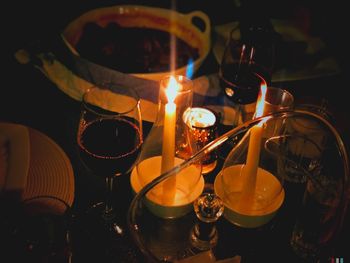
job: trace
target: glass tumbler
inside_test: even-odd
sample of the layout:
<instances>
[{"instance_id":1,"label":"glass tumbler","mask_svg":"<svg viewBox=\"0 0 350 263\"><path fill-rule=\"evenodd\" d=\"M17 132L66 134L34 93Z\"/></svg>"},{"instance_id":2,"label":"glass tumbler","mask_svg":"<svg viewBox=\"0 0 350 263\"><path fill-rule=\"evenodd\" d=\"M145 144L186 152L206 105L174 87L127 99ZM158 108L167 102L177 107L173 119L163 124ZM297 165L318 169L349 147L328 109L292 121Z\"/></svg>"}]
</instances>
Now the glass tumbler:
<instances>
[{"instance_id":1,"label":"glass tumbler","mask_svg":"<svg viewBox=\"0 0 350 263\"><path fill-rule=\"evenodd\" d=\"M71 207L63 200L54 196L39 196L24 200L21 202L21 208L16 220L17 222L12 235L14 246L18 249L15 255L19 260L23 260L29 262L71 262L72 258L70 226L71 220Z\"/></svg>"}]
</instances>

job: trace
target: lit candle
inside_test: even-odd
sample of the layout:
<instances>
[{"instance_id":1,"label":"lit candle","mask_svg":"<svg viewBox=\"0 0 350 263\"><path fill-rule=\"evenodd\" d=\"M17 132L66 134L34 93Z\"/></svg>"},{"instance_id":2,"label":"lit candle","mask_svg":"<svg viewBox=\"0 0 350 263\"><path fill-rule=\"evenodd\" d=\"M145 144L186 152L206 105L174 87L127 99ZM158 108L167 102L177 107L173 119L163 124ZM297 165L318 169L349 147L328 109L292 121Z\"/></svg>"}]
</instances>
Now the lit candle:
<instances>
[{"instance_id":1,"label":"lit candle","mask_svg":"<svg viewBox=\"0 0 350 263\"><path fill-rule=\"evenodd\" d=\"M176 107L175 100L179 86L175 78L171 76L167 87L165 90L166 96L168 101L165 106L164 125L163 134L162 153L161 172L163 173L170 170L174 167L175 155L175 142L176 120ZM163 204L172 204L174 200L176 189L176 176L174 175L164 181L163 186Z\"/></svg>"},{"instance_id":2,"label":"lit candle","mask_svg":"<svg viewBox=\"0 0 350 263\"><path fill-rule=\"evenodd\" d=\"M214 113L209 110L205 108L194 107L185 112L184 117L184 119L188 125L189 123L191 128L207 128L213 126L216 122L216 117Z\"/></svg>"},{"instance_id":3,"label":"lit candle","mask_svg":"<svg viewBox=\"0 0 350 263\"><path fill-rule=\"evenodd\" d=\"M243 170L243 174L245 178L245 182L243 186L242 196L242 200L250 201L250 198L254 197L255 188L259 162L260 156L261 141L263 132L263 123L261 122L254 126L250 130L250 134L248 150L246 163ZM266 84L261 84L261 91L256 107L255 118L262 117L264 110L264 105L267 87L266 88Z\"/></svg>"}]
</instances>

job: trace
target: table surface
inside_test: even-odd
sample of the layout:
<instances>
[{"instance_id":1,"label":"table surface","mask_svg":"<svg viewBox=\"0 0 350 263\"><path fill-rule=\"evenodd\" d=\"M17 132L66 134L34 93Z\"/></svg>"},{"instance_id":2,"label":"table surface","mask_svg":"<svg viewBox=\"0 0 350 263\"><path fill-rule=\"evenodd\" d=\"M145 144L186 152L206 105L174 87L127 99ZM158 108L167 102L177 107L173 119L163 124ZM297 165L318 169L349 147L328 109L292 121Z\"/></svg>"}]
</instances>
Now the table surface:
<instances>
[{"instance_id":1,"label":"table surface","mask_svg":"<svg viewBox=\"0 0 350 263\"><path fill-rule=\"evenodd\" d=\"M80 109L80 103L70 98L62 92L40 72L31 65L21 65L16 62L13 56L13 52L27 41L34 39L44 33L39 29L31 30L28 25L23 27L16 36L9 34L9 40L5 57L2 61L6 83L1 86L0 107L0 121L5 121L23 124L41 131L50 137L65 151L73 166L75 177L75 195L74 208L77 214L90 205L104 197L104 181L88 172L81 164L76 151L76 132ZM317 79L279 83L273 83L274 86L282 87L290 91L294 96L298 100L308 96L327 99L335 117L336 125L343 136L347 146L349 146L350 127L347 116L348 100L344 93L347 87L346 72L330 77L321 77ZM124 217L132 197L128 177L116 182L115 195L116 200L123 200L122 204L118 202L119 211ZM348 248L345 244L350 244L350 216L347 215L342 233L332 252L334 257L346 257ZM210 53L194 77L216 73L219 68L212 52ZM85 257L81 257L81 260L91 259L102 260L97 248L94 252ZM274 255L273 259L277 261L279 254L282 262L287 261L288 255L284 255L282 250ZM247 258L243 262L261 262L253 255ZM33 18L32 26L39 25L38 18ZM63 25L65 21L55 23L56 30ZM146 134L150 127L150 123L144 123ZM260 241L268 241L268 237L260 236ZM44 19L48 19L49 13L42 13ZM29 19L30 15L26 14L21 22L25 23L25 18ZM48 12L53 11L51 7L46 6ZM38 15L43 11L37 11L33 12ZM216 17L217 21L221 22L218 15ZM290 262L294 262L294 258L290 258ZM328 258L323 262L330 262ZM245 234L239 233L243 238ZM69 15L65 19L69 19Z\"/></svg>"}]
</instances>

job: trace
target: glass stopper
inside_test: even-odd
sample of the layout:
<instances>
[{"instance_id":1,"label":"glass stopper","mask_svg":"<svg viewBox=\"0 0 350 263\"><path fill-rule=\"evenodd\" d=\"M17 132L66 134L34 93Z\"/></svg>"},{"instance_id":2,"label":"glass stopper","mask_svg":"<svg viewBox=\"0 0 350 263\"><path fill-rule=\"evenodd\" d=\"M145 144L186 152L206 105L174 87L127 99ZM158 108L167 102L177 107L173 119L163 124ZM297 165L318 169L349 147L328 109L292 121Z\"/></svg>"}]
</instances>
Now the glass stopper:
<instances>
[{"instance_id":1,"label":"glass stopper","mask_svg":"<svg viewBox=\"0 0 350 263\"><path fill-rule=\"evenodd\" d=\"M214 222L218 220L222 214L224 210L224 206L222 200L217 196L213 193L203 193L194 203L194 210L199 220L204 221L202 222L210 223Z\"/></svg>"},{"instance_id":2,"label":"glass stopper","mask_svg":"<svg viewBox=\"0 0 350 263\"><path fill-rule=\"evenodd\" d=\"M193 247L201 251L208 250L212 248L217 245L218 239L218 233L216 229L215 223L220 217L223 213L224 207L222 200L218 196L211 192L204 192L194 203L194 210L199 221L194 226L191 233L190 238L191 243Z\"/></svg>"}]
</instances>

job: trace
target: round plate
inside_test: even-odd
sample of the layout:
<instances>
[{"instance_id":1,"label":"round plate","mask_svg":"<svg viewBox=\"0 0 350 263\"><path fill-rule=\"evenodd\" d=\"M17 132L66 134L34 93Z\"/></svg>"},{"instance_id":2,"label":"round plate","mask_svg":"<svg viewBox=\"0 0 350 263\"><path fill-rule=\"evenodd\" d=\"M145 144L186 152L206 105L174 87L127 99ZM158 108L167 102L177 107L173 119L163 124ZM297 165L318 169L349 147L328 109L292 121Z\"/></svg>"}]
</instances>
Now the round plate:
<instances>
[{"instance_id":1,"label":"round plate","mask_svg":"<svg viewBox=\"0 0 350 263\"><path fill-rule=\"evenodd\" d=\"M68 158L62 149L51 139L39 131L29 128L30 148L30 163L26 187L22 197L24 199L28 199L32 197L45 195L54 196L63 200L71 206L73 204L74 196L74 176L72 166Z\"/></svg>"}]
</instances>

